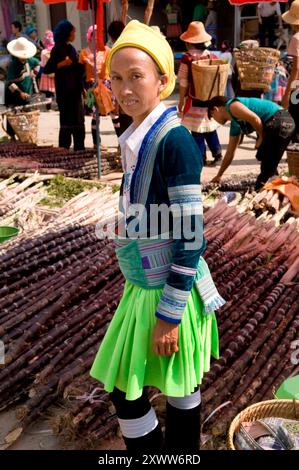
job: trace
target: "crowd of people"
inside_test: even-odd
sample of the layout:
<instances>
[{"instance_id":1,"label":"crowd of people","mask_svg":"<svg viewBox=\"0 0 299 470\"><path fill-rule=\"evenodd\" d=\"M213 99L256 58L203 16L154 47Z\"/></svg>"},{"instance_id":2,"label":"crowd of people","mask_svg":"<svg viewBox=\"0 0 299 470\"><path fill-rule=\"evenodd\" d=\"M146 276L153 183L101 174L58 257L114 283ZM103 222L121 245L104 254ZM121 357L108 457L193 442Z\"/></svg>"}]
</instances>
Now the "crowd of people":
<instances>
[{"instance_id":1,"label":"crowd of people","mask_svg":"<svg viewBox=\"0 0 299 470\"><path fill-rule=\"evenodd\" d=\"M106 64L110 49L107 45L96 53L96 65L97 77L94 76L94 56L93 35L96 30L96 25L91 25L86 32L87 47L81 50L79 54L72 44L75 38L76 32L75 27L67 20L62 20L56 26L54 32L47 30L42 40L38 38L37 30L29 25L23 34L21 23L15 20L12 24L12 37L6 48L12 57L7 72L5 91L5 106L23 106L30 103L33 96L38 93L42 93L48 98L55 98L59 111L60 125L58 146L69 149L73 141L74 151L83 150L85 146L85 115L92 115L91 130L94 147L97 146L95 113L97 108L102 116L111 115L116 134L120 135L132 122L131 117L124 114L118 105L111 91L111 86ZM124 24L120 21L115 21L110 24L108 31L111 43L115 42L124 28ZM15 139L15 133L8 120L7 125L7 132L11 138ZM51 109L51 102L47 102L47 110Z\"/></svg>"}]
</instances>

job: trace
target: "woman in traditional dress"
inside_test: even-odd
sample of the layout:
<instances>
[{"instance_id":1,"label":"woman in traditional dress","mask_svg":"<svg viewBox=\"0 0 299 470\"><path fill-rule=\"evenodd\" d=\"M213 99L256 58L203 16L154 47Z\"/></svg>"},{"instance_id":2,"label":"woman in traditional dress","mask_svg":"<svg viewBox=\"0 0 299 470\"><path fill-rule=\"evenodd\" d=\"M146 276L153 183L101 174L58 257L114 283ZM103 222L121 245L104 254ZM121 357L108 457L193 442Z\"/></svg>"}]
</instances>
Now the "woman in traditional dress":
<instances>
[{"instance_id":1,"label":"woman in traditional dress","mask_svg":"<svg viewBox=\"0 0 299 470\"><path fill-rule=\"evenodd\" d=\"M200 385L205 372L209 371L211 354L218 359L218 334L214 310L222 306L224 302L215 287L206 264L202 256L205 248L203 230L200 176L202 168L202 158L194 140L187 129L180 124L175 107L167 109L161 101L172 93L175 85L174 62L172 51L164 36L134 19L127 26L111 50L108 60L113 92L125 113L132 116L133 123L120 138L124 174L121 191L121 209L123 216L117 227L116 252L120 267L126 279L124 293L92 366L91 375L103 383L115 407L126 448L131 452L187 449L194 450L199 449L200 417ZM165 448L162 432L154 410L147 397L145 386L156 386L167 398Z\"/></svg>"}]
</instances>

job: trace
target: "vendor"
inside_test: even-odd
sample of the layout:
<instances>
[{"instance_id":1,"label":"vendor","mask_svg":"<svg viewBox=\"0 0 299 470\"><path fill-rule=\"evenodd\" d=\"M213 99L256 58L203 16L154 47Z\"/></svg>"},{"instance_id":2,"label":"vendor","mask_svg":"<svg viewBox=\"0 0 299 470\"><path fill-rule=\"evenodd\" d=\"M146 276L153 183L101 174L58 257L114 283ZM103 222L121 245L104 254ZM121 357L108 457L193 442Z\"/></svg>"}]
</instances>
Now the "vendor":
<instances>
[{"instance_id":1,"label":"vendor","mask_svg":"<svg viewBox=\"0 0 299 470\"><path fill-rule=\"evenodd\" d=\"M8 43L7 48L12 57L10 64L8 68L5 89L5 102L6 106L21 106L27 104L30 97L36 89L34 89L35 81L35 70L37 73L39 66L39 61L34 57L36 53L36 46L24 37L20 37L17 39L13 40ZM7 133L13 138L15 134L8 121L7 126Z\"/></svg>"},{"instance_id":2,"label":"vendor","mask_svg":"<svg viewBox=\"0 0 299 470\"><path fill-rule=\"evenodd\" d=\"M227 121L231 121L229 142L225 156L216 177L213 178L212 182L219 182L222 176L233 160L242 133L247 134L255 130L258 136L255 147L257 150L256 157L261 163L261 171L256 182L256 190L260 189L267 180L276 174L278 165L291 139L295 129L295 123L289 112L275 103L269 101L256 98L241 98L237 97L232 99L222 96L218 96L211 99L208 108L209 117L215 119L219 124L224 125Z\"/></svg>"}]
</instances>

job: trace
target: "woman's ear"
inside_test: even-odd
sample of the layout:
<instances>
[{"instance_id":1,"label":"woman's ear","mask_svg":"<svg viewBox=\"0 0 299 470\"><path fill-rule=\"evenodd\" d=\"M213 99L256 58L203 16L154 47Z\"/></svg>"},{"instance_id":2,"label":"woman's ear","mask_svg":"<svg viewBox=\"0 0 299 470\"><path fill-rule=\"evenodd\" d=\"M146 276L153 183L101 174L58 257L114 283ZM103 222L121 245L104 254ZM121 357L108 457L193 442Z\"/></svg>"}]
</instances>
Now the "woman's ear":
<instances>
[{"instance_id":1,"label":"woman's ear","mask_svg":"<svg viewBox=\"0 0 299 470\"><path fill-rule=\"evenodd\" d=\"M164 74L160 76L160 82L161 82L159 87L159 91L160 93L167 87L168 81L168 75L166 74Z\"/></svg>"}]
</instances>

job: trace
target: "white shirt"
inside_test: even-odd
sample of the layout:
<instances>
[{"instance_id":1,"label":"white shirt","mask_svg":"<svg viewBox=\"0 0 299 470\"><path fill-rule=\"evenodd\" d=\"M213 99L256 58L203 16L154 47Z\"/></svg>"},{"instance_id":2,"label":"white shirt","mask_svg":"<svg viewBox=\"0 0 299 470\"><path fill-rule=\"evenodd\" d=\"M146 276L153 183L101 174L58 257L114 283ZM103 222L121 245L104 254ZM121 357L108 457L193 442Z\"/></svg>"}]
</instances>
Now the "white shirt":
<instances>
[{"instance_id":1,"label":"white shirt","mask_svg":"<svg viewBox=\"0 0 299 470\"><path fill-rule=\"evenodd\" d=\"M271 5L270 3L262 3L262 2L258 4L258 7L261 17L269 17L275 14L276 14L279 16L281 16L281 10L279 2L275 2L275 5Z\"/></svg>"},{"instance_id":2,"label":"white shirt","mask_svg":"<svg viewBox=\"0 0 299 470\"><path fill-rule=\"evenodd\" d=\"M165 112L166 108L164 104L160 103L143 121L136 129L134 123L130 125L128 129L119 137L119 143L121 148L122 164L124 174L123 185L123 206L127 218L129 214L130 196L130 187L133 173L136 167L139 152L143 139L152 126L163 113Z\"/></svg>"}]
</instances>

